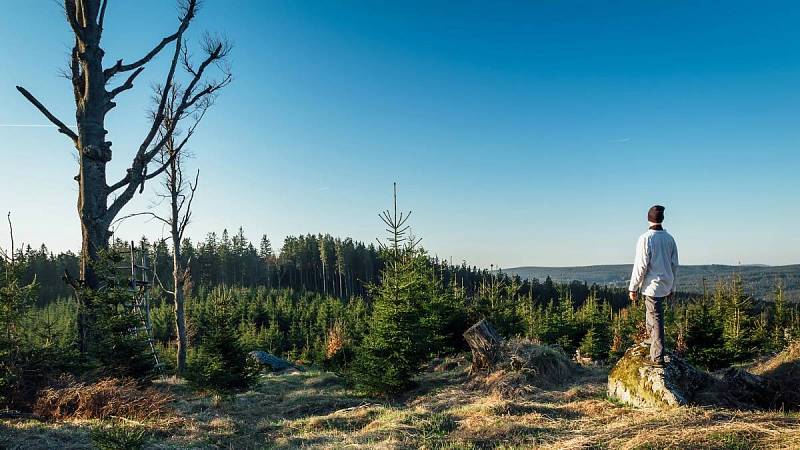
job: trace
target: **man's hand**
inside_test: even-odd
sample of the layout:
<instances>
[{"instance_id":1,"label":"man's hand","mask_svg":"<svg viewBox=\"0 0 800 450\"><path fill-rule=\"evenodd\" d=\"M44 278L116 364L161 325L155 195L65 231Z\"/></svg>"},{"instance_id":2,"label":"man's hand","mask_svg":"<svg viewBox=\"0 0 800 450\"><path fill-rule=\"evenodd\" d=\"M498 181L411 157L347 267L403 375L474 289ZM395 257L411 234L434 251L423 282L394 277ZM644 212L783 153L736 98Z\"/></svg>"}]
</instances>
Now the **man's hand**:
<instances>
[{"instance_id":1,"label":"man's hand","mask_svg":"<svg viewBox=\"0 0 800 450\"><path fill-rule=\"evenodd\" d=\"M629 299L634 302L638 299L638 291L629 291Z\"/></svg>"}]
</instances>

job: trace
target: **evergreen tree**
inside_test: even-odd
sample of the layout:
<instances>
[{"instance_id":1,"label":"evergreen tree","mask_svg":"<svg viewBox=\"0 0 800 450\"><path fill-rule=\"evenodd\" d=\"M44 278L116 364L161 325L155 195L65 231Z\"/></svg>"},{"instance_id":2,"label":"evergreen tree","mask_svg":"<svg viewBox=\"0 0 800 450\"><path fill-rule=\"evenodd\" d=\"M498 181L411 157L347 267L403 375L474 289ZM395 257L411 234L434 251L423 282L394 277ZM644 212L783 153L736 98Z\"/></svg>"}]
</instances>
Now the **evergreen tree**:
<instances>
[{"instance_id":1,"label":"evergreen tree","mask_svg":"<svg viewBox=\"0 0 800 450\"><path fill-rule=\"evenodd\" d=\"M773 312L773 324L771 332L770 341L771 350L775 351L779 351L787 345L789 336L789 318L783 287L779 283L775 291L775 300Z\"/></svg>"},{"instance_id":2,"label":"evergreen tree","mask_svg":"<svg viewBox=\"0 0 800 450\"><path fill-rule=\"evenodd\" d=\"M235 307L229 292L218 288L214 293L205 323L202 337L196 350L190 355L188 363L187 380L196 387L226 394L246 389L255 382L257 374L253 366L248 363L246 351L239 338L239 331L236 321Z\"/></svg>"},{"instance_id":3,"label":"evergreen tree","mask_svg":"<svg viewBox=\"0 0 800 450\"><path fill-rule=\"evenodd\" d=\"M686 344L686 355L690 362L712 370L727 366L730 360L730 356L725 346L724 334L721 318L718 298L714 302L714 306L710 305L708 301L701 299L687 307L686 330L685 340Z\"/></svg>"},{"instance_id":4,"label":"evergreen tree","mask_svg":"<svg viewBox=\"0 0 800 450\"><path fill-rule=\"evenodd\" d=\"M135 293L129 291L129 279L116 276L116 268L123 260L122 256L113 250L101 252L98 260L93 263L95 272L102 281L102 287L94 290L82 286L78 295L85 300L87 311L94 321L96 337L91 341L88 350L89 361L101 374L119 377L130 377L143 380L153 375L155 360L149 345L147 334L142 331L142 318L131 311Z\"/></svg>"},{"instance_id":5,"label":"evergreen tree","mask_svg":"<svg viewBox=\"0 0 800 450\"><path fill-rule=\"evenodd\" d=\"M12 249L10 257L0 249L0 406L8 406L23 380L24 372L22 363L25 359L26 350L24 346L22 320L33 305L36 297L36 283L24 284L20 280L24 263L21 259L22 255L14 255Z\"/></svg>"},{"instance_id":6,"label":"evergreen tree","mask_svg":"<svg viewBox=\"0 0 800 450\"><path fill-rule=\"evenodd\" d=\"M423 342L425 334L420 324L423 305L431 300L430 280L426 271L427 258L424 252L417 248L418 241L408 235L407 221L410 214L397 213L395 184L394 212L385 211L380 215L390 233L387 244L382 246L382 255L385 261L385 268L381 273L380 284L372 288L374 302L369 331L358 349L353 375L359 386L370 393L392 395L402 392L412 385L411 379L417 372L426 352L426 347Z\"/></svg>"}]
</instances>

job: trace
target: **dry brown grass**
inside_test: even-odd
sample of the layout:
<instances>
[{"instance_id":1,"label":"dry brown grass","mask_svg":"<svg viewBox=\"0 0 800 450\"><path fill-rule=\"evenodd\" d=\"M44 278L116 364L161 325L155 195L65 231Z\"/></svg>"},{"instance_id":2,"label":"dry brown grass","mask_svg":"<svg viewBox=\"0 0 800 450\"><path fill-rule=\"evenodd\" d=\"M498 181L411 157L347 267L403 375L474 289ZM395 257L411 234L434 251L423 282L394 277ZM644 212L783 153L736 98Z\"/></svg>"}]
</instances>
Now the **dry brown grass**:
<instances>
[{"instance_id":1,"label":"dry brown grass","mask_svg":"<svg viewBox=\"0 0 800 450\"><path fill-rule=\"evenodd\" d=\"M513 393L496 387L514 372L509 368L486 376L494 383L478 382L468 374L469 363L463 356L436 360L418 377L419 388L403 400L389 403L362 397L350 391L342 380L334 375L310 371L298 373L265 376L254 390L229 399L216 399L194 394L173 383L168 387L177 397L171 404L181 421L162 421L154 419L146 423L149 438L143 448L234 448L239 449L290 448L463 449L508 448L579 449L594 448L634 449L687 448L723 449L800 448L800 417L797 413L741 411L717 408L636 409L624 406L606 398L606 372L601 368L574 372L560 380L553 378L529 389L520 389ZM87 428L106 424L110 421L72 421L59 424L32 425L28 422L0 421L0 446L13 447L20 442L42 442L40 436L46 436L61 448L89 448ZM11 441L3 442L2 436L12 436Z\"/></svg>"},{"instance_id":2,"label":"dry brown grass","mask_svg":"<svg viewBox=\"0 0 800 450\"><path fill-rule=\"evenodd\" d=\"M170 415L166 406L174 397L152 388L141 388L134 380L108 378L89 384L78 382L71 378L61 378L59 386L46 389L40 393L34 405L33 411L42 417L55 420L84 419L103 419L114 417L141 420Z\"/></svg>"}]
</instances>

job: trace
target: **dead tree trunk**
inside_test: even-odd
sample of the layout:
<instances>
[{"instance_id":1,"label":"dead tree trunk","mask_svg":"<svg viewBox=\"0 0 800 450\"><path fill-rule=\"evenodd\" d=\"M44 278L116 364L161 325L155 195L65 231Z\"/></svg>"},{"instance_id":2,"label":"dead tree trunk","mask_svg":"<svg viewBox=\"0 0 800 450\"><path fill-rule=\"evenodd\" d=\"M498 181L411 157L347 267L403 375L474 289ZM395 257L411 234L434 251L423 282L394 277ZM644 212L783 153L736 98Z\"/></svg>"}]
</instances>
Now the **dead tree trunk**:
<instances>
[{"instance_id":1,"label":"dead tree trunk","mask_svg":"<svg viewBox=\"0 0 800 450\"><path fill-rule=\"evenodd\" d=\"M18 91L56 126L58 131L70 138L78 153L79 161L77 210L81 224L82 245L80 265L82 286L95 290L101 285L93 266L102 250L108 248L111 224L124 206L138 193L143 192L145 182L157 176L166 169L166 164L151 170L149 166L164 145L165 139L154 139L163 125L165 98L160 99L157 111L146 135L138 146L124 177L109 186L107 182L107 163L112 160L111 142L106 141L105 117L116 105L115 100L118 95L132 88L135 80L150 61L169 45L174 45L169 68L164 83L164 92L168 92L175 82L176 71L179 61L183 62L190 80L176 109L177 116L190 115L196 106L230 81L230 74L223 69L224 75L220 80L206 82L204 73L211 64L219 67L220 61L224 60L229 49L226 43L207 40L202 45L207 57L199 66L192 66L184 47L184 33L196 14L197 0L186 0L180 3L179 24L175 33L165 37L145 55L136 61L125 64L121 58L112 66L104 68L102 41L104 21L108 0L63 0L66 18L74 36L74 45L71 52L69 74L72 82L76 113L77 132L56 117L25 88L17 86ZM93 323L85 311L91 305L81 304L79 322L82 352L86 350ZM127 78L116 87L109 87L114 77L127 72ZM167 131L167 137L174 132L174 128Z\"/></svg>"},{"instance_id":2,"label":"dead tree trunk","mask_svg":"<svg viewBox=\"0 0 800 450\"><path fill-rule=\"evenodd\" d=\"M503 339L486 319L482 319L462 334L471 349L473 357L472 371L480 370L490 368L494 365L500 352L503 343Z\"/></svg>"}]
</instances>

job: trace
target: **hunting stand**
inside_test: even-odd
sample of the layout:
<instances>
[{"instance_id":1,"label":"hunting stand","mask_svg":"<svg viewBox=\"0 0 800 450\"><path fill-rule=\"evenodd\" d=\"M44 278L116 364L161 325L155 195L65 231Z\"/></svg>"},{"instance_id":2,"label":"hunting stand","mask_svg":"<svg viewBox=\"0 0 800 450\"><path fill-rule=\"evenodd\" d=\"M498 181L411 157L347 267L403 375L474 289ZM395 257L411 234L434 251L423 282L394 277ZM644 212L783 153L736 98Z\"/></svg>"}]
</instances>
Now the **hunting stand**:
<instances>
[{"instance_id":1,"label":"hunting stand","mask_svg":"<svg viewBox=\"0 0 800 450\"><path fill-rule=\"evenodd\" d=\"M130 276L129 289L132 293L131 313L138 319L140 325L130 330L133 335L143 337L148 343L150 350L155 361L155 368L159 373L163 373L163 365L159 359L154 343L151 317L149 292L152 285L153 277L149 274L153 270L149 264L148 253L146 247L137 248L132 240L129 247L130 257L130 266L120 266L120 269L130 270Z\"/></svg>"}]
</instances>

